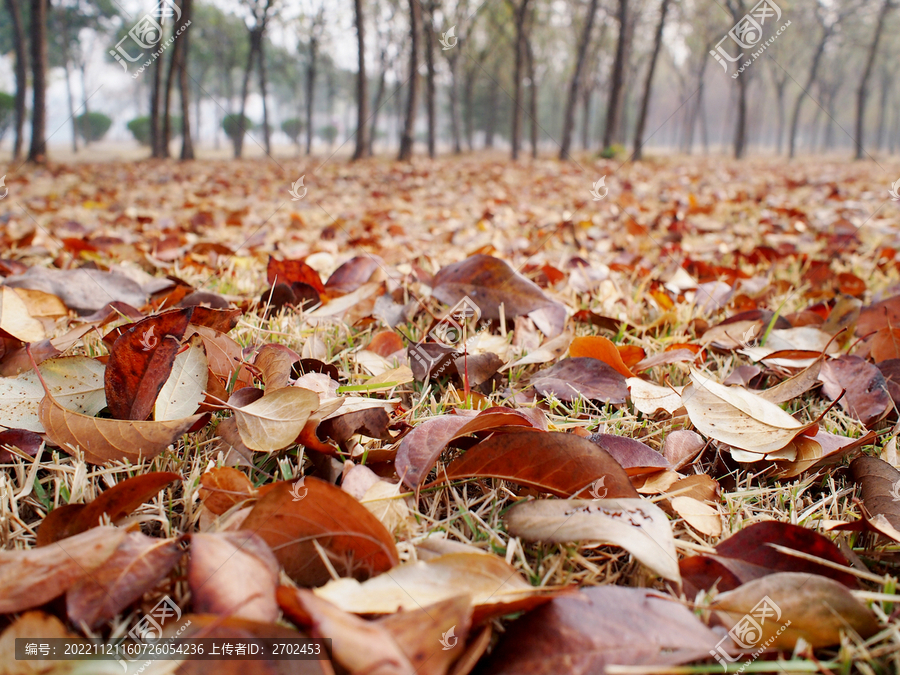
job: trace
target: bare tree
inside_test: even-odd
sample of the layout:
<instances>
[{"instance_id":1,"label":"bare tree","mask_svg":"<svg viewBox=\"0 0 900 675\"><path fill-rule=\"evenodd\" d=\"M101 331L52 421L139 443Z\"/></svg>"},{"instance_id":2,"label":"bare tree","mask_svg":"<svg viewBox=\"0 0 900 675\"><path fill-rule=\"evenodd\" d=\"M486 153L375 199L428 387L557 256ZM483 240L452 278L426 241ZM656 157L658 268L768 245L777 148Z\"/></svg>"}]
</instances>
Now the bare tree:
<instances>
[{"instance_id":1,"label":"bare tree","mask_svg":"<svg viewBox=\"0 0 900 675\"><path fill-rule=\"evenodd\" d=\"M526 64L527 23L528 7L530 0L506 0L513 14L515 27L515 38L514 93L511 142L512 146L511 156L514 161L518 159L521 140L523 102L522 81L522 74Z\"/></svg>"},{"instance_id":2,"label":"bare tree","mask_svg":"<svg viewBox=\"0 0 900 675\"><path fill-rule=\"evenodd\" d=\"M570 82L564 117L564 122L561 145L559 156L561 160L569 159L569 153L571 146L575 123L575 110L577 105L588 52L588 48L598 5L598 0L590 0L590 2L579 39L574 70ZM590 93L589 91L585 99L587 103L585 106L586 112L589 108Z\"/></svg>"},{"instance_id":3,"label":"bare tree","mask_svg":"<svg viewBox=\"0 0 900 675\"><path fill-rule=\"evenodd\" d=\"M194 160L194 153L189 110L189 91L188 58L190 53L189 44L189 32L187 28L190 24L193 13L193 0L181 0L182 11L181 26L185 27L182 31L178 41L183 41L179 58L179 90L181 107L182 129L182 146L180 156L181 160ZM197 121L199 130L199 114Z\"/></svg>"},{"instance_id":4,"label":"bare tree","mask_svg":"<svg viewBox=\"0 0 900 675\"><path fill-rule=\"evenodd\" d=\"M187 76L186 72L188 49L188 41L187 28L191 19L192 0L179 0L181 15L180 19L173 27L174 42L165 87L162 124L162 136L161 147L164 157L169 157L169 146L172 132L171 125L171 101L173 87L177 78L181 100L182 122L182 154L181 159L193 159L193 149L190 135L189 104L189 93L186 89L187 85Z\"/></svg>"},{"instance_id":5,"label":"bare tree","mask_svg":"<svg viewBox=\"0 0 900 675\"><path fill-rule=\"evenodd\" d=\"M749 70L744 77L737 77L738 90L737 95L737 117L734 136L734 158L739 159L744 158L747 138L747 89L749 81ZM739 21L746 12L744 0L726 0L728 9L734 22Z\"/></svg>"},{"instance_id":6,"label":"bare tree","mask_svg":"<svg viewBox=\"0 0 900 675\"><path fill-rule=\"evenodd\" d=\"M864 126L865 110L868 97L868 85L877 53L887 14L893 7L893 0L883 0L876 22L875 31L868 50L864 69L857 92L856 111L856 148L855 159L860 160L865 156L864 146Z\"/></svg>"},{"instance_id":7,"label":"bare tree","mask_svg":"<svg viewBox=\"0 0 900 675\"><path fill-rule=\"evenodd\" d=\"M538 119L538 89L536 68L533 47L531 41L526 41L527 68L529 83L529 112L530 124L532 157L537 159L538 153L539 128Z\"/></svg>"},{"instance_id":8,"label":"bare tree","mask_svg":"<svg viewBox=\"0 0 900 675\"><path fill-rule=\"evenodd\" d=\"M618 13L619 33L615 57L612 68L610 82L610 87L605 128L603 138L603 150L611 147L618 133L620 116L626 57L626 45L628 37L628 0L618 0Z\"/></svg>"},{"instance_id":9,"label":"bare tree","mask_svg":"<svg viewBox=\"0 0 900 675\"><path fill-rule=\"evenodd\" d=\"M248 24L249 42L248 59L244 75L241 98L240 115L237 122L240 127L233 137L234 149L234 157L239 158L242 154L244 136L246 131L243 127L246 109L246 102L249 92L249 86L255 58L259 58L259 76L264 116L263 122L265 149L267 154L271 154L268 118L266 100L265 60L263 45L268 21L274 9L274 0L243 0L249 11Z\"/></svg>"},{"instance_id":10,"label":"bare tree","mask_svg":"<svg viewBox=\"0 0 900 675\"><path fill-rule=\"evenodd\" d=\"M409 0L410 28L410 36L411 40L407 106L406 117L399 150L398 160L407 162L411 159L413 150L419 85L418 83L419 35L422 23L421 8L418 0Z\"/></svg>"},{"instance_id":11,"label":"bare tree","mask_svg":"<svg viewBox=\"0 0 900 675\"><path fill-rule=\"evenodd\" d=\"M436 155L436 73L434 55L434 43L435 39L434 14L440 4L435 0L430 0L422 4L424 28L424 47L426 67L426 104L427 126L427 144L429 157L433 159Z\"/></svg>"},{"instance_id":12,"label":"bare tree","mask_svg":"<svg viewBox=\"0 0 900 675\"><path fill-rule=\"evenodd\" d=\"M312 143L314 99L319 50L324 31L324 2L311 20L309 31L309 54L307 62L306 77L306 156L310 156Z\"/></svg>"},{"instance_id":13,"label":"bare tree","mask_svg":"<svg viewBox=\"0 0 900 675\"><path fill-rule=\"evenodd\" d=\"M6 0L6 5L12 21L12 30L16 62L15 69L15 118L14 122L15 130L15 138L12 158L15 163L20 160L24 143L24 127L26 104L27 75L26 37L19 0Z\"/></svg>"},{"instance_id":14,"label":"bare tree","mask_svg":"<svg viewBox=\"0 0 900 675\"><path fill-rule=\"evenodd\" d=\"M355 19L357 31L358 51L357 100L357 118L356 145L352 160L363 159L369 151L369 144L367 140L368 104L368 95L365 62L365 44L363 0L354 0L355 10Z\"/></svg>"},{"instance_id":15,"label":"bare tree","mask_svg":"<svg viewBox=\"0 0 900 675\"><path fill-rule=\"evenodd\" d=\"M449 66L451 79L450 90L450 103L451 133L454 153L459 155L462 151L462 141L461 137L463 124L461 116L459 63L462 50L463 33L468 30L467 21L469 6L468 0L458 0L455 9L455 21L454 26L458 35L456 45L442 50L446 56ZM471 102L471 92L469 88L467 78L466 94L467 108ZM481 11L482 5L477 11ZM467 125L467 131L471 128Z\"/></svg>"},{"instance_id":16,"label":"bare tree","mask_svg":"<svg viewBox=\"0 0 900 675\"><path fill-rule=\"evenodd\" d=\"M652 88L652 82L658 57L662 42L662 37L667 13L670 0L662 0L659 22L656 30L653 49L648 67L642 100L634 136L634 151L633 158L638 161L642 159L643 136Z\"/></svg>"},{"instance_id":17,"label":"bare tree","mask_svg":"<svg viewBox=\"0 0 900 675\"><path fill-rule=\"evenodd\" d=\"M47 20L48 0L30 0L31 61L33 96L31 132L31 142L27 159L32 162L42 163L46 161L46 81L48 57L47 42Z\"/></svg>"}]
</instances>

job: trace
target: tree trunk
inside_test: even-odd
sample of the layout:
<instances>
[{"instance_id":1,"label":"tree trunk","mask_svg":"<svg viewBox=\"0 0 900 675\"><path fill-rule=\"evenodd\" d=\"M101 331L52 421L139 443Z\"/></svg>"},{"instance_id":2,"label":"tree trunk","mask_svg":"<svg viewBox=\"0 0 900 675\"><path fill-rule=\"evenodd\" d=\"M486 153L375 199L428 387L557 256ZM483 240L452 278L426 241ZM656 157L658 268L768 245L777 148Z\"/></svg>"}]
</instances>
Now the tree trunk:
<instances>
[{"instance_id":1,"label":"tree trunk","mask_svg":"<svg viewBox=\"0 0 900 675\"><path fill-rule=\"evenodd\" d=\"M41 163L46 162L46 80L48 56L47 43L47 22L48 0L31 0L30 4L31 10L31 58L33 94L31 143L27 159L32 162Z\"/></svg>"},{"instance_id":2,"label":"tree trunk","mask_svg":"<svg viewBox=\"0 0 900 675\"><path fill-rule=\"evenodd\" d=\"M776 151L779 156L782 154L784 138L784 131L786 122L785 99L785 88L787 80L786 78L776 83L775 89L777 105L777 126Z\"/></svg>"},{"instance_id":3,"label":"tree trunk","mask_svg":"<svg viewBox=\"0 0 900 675\"><path fill-rule=\"evenodd\" d=\"M537 86L533 52L530 43L526 43L527 48L526 50L528 70L528 75L530 83L529 90L530 95L529 108L531 139L532 158L537 158L538 154L539 127L538 120L538 90Z\"/></svg>"},{"instance_id":4,"label":"tree trunk","mask_svg":"<svg viewBox=\"0 0 900 675\"><path fill-rule=\"evenodd\" d=\"M747 129L747 99L746 92L748 79L744 77L737 78L738 90L738 113L734 139L734 155L735 159L743 159L745 152Z\"/></svg>"},{"instance_id":5,"label":"tree trunk","mask_svg":"<svg viewBox=\"0 0 900 675\"><path fill-rule=\"evenodd\" d=\"M801 108L804 101L816 80L819 66L827 42L833 30L833 26L823 27L823 33L815 51L805 85L796 99L792 115L788 143L788 150L789 158L795 158L797 135L798 131Z\"/></svg>"},{"instance_id":6,"label":"tree trunk","mask_svg":"<svg viewBox=\"0 0 900 675\"><path fill-rule=\"evenodd\" d=\"M470 153L474 150L474 112L473 108L474 102L475 77L476 73L474 68L466 70L466 77L464 85L465 109L465 131L467 148Z\"/></svg>"},{"instance_id":7,"label":"tree trunk","mask_svg":"<svg viewBox=\"0 0 900 675\"><path fill-rule=\"evenodd\" d=\"M180 160L194 160L193 142L191 130L189 107L190 103L190 95L188 69L188 61L190 52L189 43L189 29L185 28L180 34L176 41L182 42L178 67L182 124L182 146L180 156ZM193 0L181 0L182 14L180 24L187 27L191 20ZM196 120L198 131L200 122L199 115L199 95L198 100Z\"/></svg>"},{"instance_id":8,"label":"tree trunk","mask_svg":"<svg viewBox=\"0 0 900 675\"><path fill-rule=\"evenodd\" d=\"M660 12L660 17L654 40L654 45L646 77L642 101L635 131L633 159L639 162L642 158L643 142L643 136L652 88L652 82L656 64L661 46L662 38L666 16L670 0L662 0Z\"/></svg>"},{"instance_id":9,"label":"tree trunk","mask_svg":"<svg viewBox=\"0 0 900 675\"><path fill-rule=\"evenodd\" d=\"M11 17L13 29L12 29L16 63L15 68L15 113L14 126L15 136L12 160L15 164L20 160L24 143L24 124L26 113L27 72L26 37L19 0L6 0L6 5Z\"/></svg>"},{"instance_id":10,"label":"tree trunk","mask_svg":"<svg viewBox=\"0 0 900 675\"><path fill-rule=\"evenodd\" d=\"M371 122L367 139L368 146L367 155L371 157L374 153L374 141L377 134L377 127L380 109L382 105L386 86L387 60L386 50L382 50L381 55L381 66L378 86L375 99L373 105L373 110Z\"/></svg>"},{"instance_id":11,"label":"tree trunk","mask_svg":"<svg viewBox=\"0 0 900 675\"><path fill-rule=\"evenodd\" d=\"M163 60L160 56L153 64L153 81L151 87L150 120L151 157L156 158L164 157L167 152L163 147L163 137L160 117L162 81L162 64Z\"/></svg>"},{"instance_id":12,"label":"tree trunk","mask_svg":"<svg viewBox=\"0 0 900 675\"><path fill-rule=\"evenodd\" d=\"M889 71L883 74L881 82L881 90L876 138L876 146L879 151L883 149L885 142L885 134L887 122L887 104L891 92L893 80Z\"/></svg>"},{"instance_id":13,"label":"tree trunk","mask_svg":"<svg viewBox=\"0 0 900 675\"><path fill-rule=\"evenodd\" d=\"M410 16L410 36L411 40L407 106L406 117L399 150L398 161L408 161L412 158L415 135L415 125L418 102L418 83L419 35L422 22L420 0L409 0Z\"/></svg>"},{"instance_id":14,"label":"tree trunk","mask_svg":"<svg viewBox=\"0 0 900 675\"><path fill-rule=\"evenodd\" d=\"M436 127L437 123L436 116L436 93L434 51L434 32L433 13L434 5L430 3L426 5L424 20L425 24L424 31L424 45L426 68L426 95L427 135L428 154L430 158L434 159L436 155Z\"/></svg>"},{"instance_id":15,"label":"tree trunk","mask_svg":"<svg viewBox=\"0 0 900 675\"><path fill-rule=\"evenodd\" d=\"M70 118L72 123L72 152L77 155L78 149L78 125L72 90L70 66L67 58L64 67L68 106L70 114Z\"/></svg>"},{"instance_id":16,"label":"tree trunk","mask_svg":"<svg viewBox=\"0 0 900 675\"><path fill-rule=\"evenodd\" d=\"M270 126L269 122L267 100L267 76L265 60L264 43L264 24L260 30L257 47L258 53L259 83L263 109L263 126L265 151L267 155L271 156Z\"/></svg>"},{"instance_id":17,"label":"tree trunk","mask_svg":"<svg viewBox=\"0 0 900 675\"><path fill-rule=\"evenodd\" d=\"M611 82L603 141L603 149L609 148L613 143L618 133L619 119L621 108L620 104L624 82L625 55L628 27L628 0L619 0L618 19L619 23L619 34L616 52L611 74Z\"/></svg>"},{"instance_id":18,"label":"tree trunk","mask_svg":"<svg viewBox=\"0 0 900 675\"><path fill-rule=\"evenodd\" d=\"M318 43L316 38L311 38L310 43L310 54L306 77L306 115L307 119L306 132L306 154L308 157L311 153L311 149L313 130L313 110L315 87Z\"/></svg>"},{"instance_id":19,"label":"tree trunk","mask_svg":"<svg viewBox=\"0 0 900 675\"><path fill-rule=\"evenodd\" d=\"M522 112L523 108L522 75L526 57L526 45L525 22L529 0L519 0L520 4L513 4L512 0L508 0L513 8L516 27L515 54L514 79L514 98L511 139L512 146L511 151L511 157L514 161L518 159L523 118Z\"/></svg>"},{"instance_id":20,"label":"tree trunk","mask_svg":"<svg viewBox=\"0 0 900 675\"><path fill-rule=\"evenodd\" d=\"M868 82L871 75L887 14L892 7L892 0L883 0L876 23L875 33L869 47L865 68L862 75L857 93L856 118L856 150L855 159L860 160L865 156L864 146L864 125L865 111L868 94Z\"/></svg>"},{"instance_id":21,"label":"tree trunk","mask_svg":"<svg viewBox=\"0 0 900 675\"><path fill-rule=\"evenodd\" d=\"M370 152L370 145L367 139L368 127L368 98L365 59L365 28L363 0L354 0L358 47L357 105L357 120L356 143L353 160L363 159Z\"/></svg>"},{"instance_id":22,"label":"tree trunk","mask_svg":"<svg viewBox=\"0 0 900 675\"><path fill-rule=\"evenodd\" d=\"M253 63L257 48L257 31L255 28L249 32L249 41L250 41L247 60L242 87L240 111L237 123L240 128L232 139L234 150L234 158L240 158L242 154L244 136L246 131L243 127L244 123L246 107L246 101L249 91L250 80L253 69Z\"/></svg>"},{"instance_id":23,"label":"tree trunk","mask_svg":"<svg viewBox=\"0 0 900 675\"><path fill-rule=\"evenodd\" d=\"M494 148L494 139L496 127L498 88L496 85L489 88L489 96L487 116L485 131L485 148ZM496 83L499 74L495 68L493 80Z\"/></svg>"},{"instance_id":24,"label":"tree trunk","mask_svg":"<svg viewBox=\"0 0 900 675\"><path fill-rule=\"evenodd\" d=\"M450 94L451 131L454 154L461 154L462 150L462 141L461 137L462 127L462 122L459 101L459 63L458 53L448 58L451 77Z\"/></svg>"},{"instance_id":25,"label":"tree trunk","mask_svg":"<svg viewBox=\"0 0 900 675\"><path fill-rule=\"evenodd\" d=\"M569 86L568 96L564 116L564 122L559 159L564 160L568 159L575 125L575 109L577 105L584 69L598 4L598 0L591 0L589 5L585 22L578 44L575 67ZM582 130L586 130L590 101L590 92L584 99L584 106L585 124ZM585 135L583 131L583 144Z\"/></svg>"}]
</instances>

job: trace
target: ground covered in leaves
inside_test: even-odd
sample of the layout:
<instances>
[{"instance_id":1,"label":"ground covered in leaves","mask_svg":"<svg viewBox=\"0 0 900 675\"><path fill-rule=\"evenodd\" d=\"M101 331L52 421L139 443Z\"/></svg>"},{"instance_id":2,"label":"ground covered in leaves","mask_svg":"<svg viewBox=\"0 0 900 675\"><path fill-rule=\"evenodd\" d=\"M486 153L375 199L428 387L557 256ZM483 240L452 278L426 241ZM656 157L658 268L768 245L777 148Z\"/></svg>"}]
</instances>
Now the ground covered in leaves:
<instances>
[{"instance_id":1,"label":"ground covered in leaves","mask_svg":"<svg viewBox=\"0 0 900 675\"><path fill-rule=\"evenodd\" d=\"M522 162L475 156L411 164L273 161L53 165L16 172L0 208L0 668L3 673L372 673L598 673L760 671L885 673L900 670L900 635L894 603L900 523L900 460L895 440L900 380L900 205L890 199L887 169L870 163L670 160L621 165L585 157L580 163ZM58 637L144 644L158 634L188 638L328 638L328 660L16 660L16 640Z\"/></svg>"}]
</instances>

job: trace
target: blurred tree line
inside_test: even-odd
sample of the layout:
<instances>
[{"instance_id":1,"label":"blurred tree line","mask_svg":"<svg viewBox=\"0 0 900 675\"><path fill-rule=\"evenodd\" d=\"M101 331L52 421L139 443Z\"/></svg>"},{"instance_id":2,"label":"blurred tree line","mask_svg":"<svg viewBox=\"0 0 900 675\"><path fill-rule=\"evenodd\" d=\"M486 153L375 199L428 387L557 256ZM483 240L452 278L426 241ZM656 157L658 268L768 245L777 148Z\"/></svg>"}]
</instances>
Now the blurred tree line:
<instances>
[{"instance_id":1,"label":"blurred tree line","mask_svg":"<svg viewBox=\"0 0 900 675\"><path fill-rule=\"evenodd\" d=\"M154 157L168 157L173 139L181 137L181 159L194 158L194 142L205 112L214 111L217 146L221 133L239 158L248 138L271 154L273 133L281 132L301 152L312 153L315 137L333 145L342 129L357 159L391 148L402 160L411 157L418 142L431 157L443 146L451 152L505 146L513 157L551 151L566 160L577 147L611 157L627 153L640 160L646 143L686 153L727 147L739 159L752 147L788 155L848 149L859 159L872 152L895 152L900 141L900 91L892 66L898 55L896 0L514 0L240 0L231 11L196 0L161 0L141 17L125 16L114 0L5 0L5 20L0 23L0 49L15 62L15 92L0 98L0 133L12 132L15 158L25 153L27 121L30 132L28 159L41 162L46 156L46 93L49 69L58 69L65 78L73 150L102 136L108 127L88 85L91 56L99 50L133 79L144 109L127 127ZM355 54L355 68L336 65L349 49ZM250 119L250 108L263 111L260 119Z\"/></svg>"}]
</instances>

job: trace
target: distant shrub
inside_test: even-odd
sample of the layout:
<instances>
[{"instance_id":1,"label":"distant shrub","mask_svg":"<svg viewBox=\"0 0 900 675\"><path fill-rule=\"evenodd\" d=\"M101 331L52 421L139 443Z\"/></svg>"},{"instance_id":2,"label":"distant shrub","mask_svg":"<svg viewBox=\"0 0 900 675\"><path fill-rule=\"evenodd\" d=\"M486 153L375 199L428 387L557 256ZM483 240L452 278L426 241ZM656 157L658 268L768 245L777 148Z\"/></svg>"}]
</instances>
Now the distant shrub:
<instances>
[{"instance_id":1,"label":"distant shrub","mask_svg":"<svg viewBox=\"0 0 900 675\"><path fill-rule=\"evenodd\" d=\"M333 144L337 137L338 133L337 128L333 125L327 125L327 126L320 128L318 133L319 137L326 141L329 145Z\"/></svg>"},{"instance_id":2,"label":"distant shrub","mask_svg":"<svg viewBox=\"0 0 900 675\"><path fill-rule=\"evenodd\" d=\"M233 141L243 136L246 130L253 128L253 122L246 116L242 116L239 114L229 114L224 117L222 123L222 127L227 136Z\"/></svg>"},{"instance_id":3,"label":"distant shrub","mask_svg":"<svg viewBox=\"0 0 900 675\"><path fill-rule=\"evenodd\" d=\"M0 140L1 142L7 130L12 126L15 114L14 112L15 106L15 97L4 92L0 92Z\"/></svg>"},{"instance_id":4,"label":"distant shrub","mask_svg":"<svg viewBox=\"0 0 900 675\"><path fill-rule=\"evenodd\" d=\"M614 144L601 151L600 156L605 159L614 159L619 156L623 155L625 152L625 148L620 144Z\"/></svg>"},{"instance_id":5,"label":"distant shrub","mask_svg":"<svg viewBox=\"0 0 900 675\"><path fill-rule=\"evenodd\" d=\"M98 112L88 112L76 117L77 127L79 135L88 143L98 141L102 139L108 131L112 123L112 119L106 115Z\"/></svg>"},{"instance_id":6,"label":"distant shrub","mask_svg":"<svg viewBox=\"0 0 900 675\"><path fill-rule=\"evenodd\" d=\"M281 127L282 131L291 139L294 144L299 144L299 138L305 128L304 123L298 118L292 118L282 122Z\"/></svg>"},{"instance_id":7,"label":"distant shrub","mask_svg":"<svg viewBox=\"0 0 900 675\"><path fill-rule=\"evenodd\" d=\"M129 121L126 125L126 127L141 145L150 146L150 116L142 116ZM181 135L182 131L182 120L181 116L170 116L170 130L173 135Z\"/></svg>"}]
</instances>

